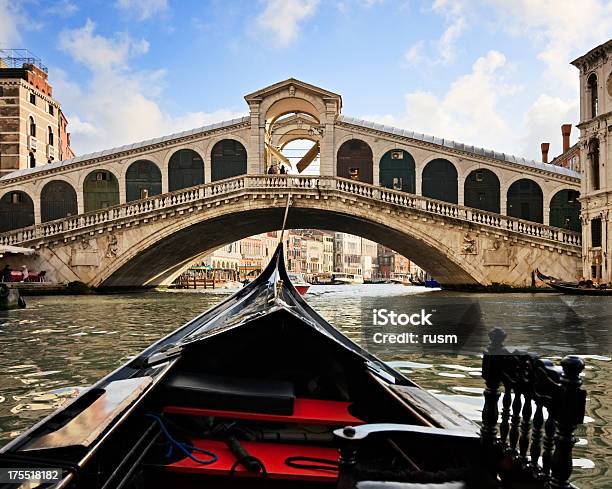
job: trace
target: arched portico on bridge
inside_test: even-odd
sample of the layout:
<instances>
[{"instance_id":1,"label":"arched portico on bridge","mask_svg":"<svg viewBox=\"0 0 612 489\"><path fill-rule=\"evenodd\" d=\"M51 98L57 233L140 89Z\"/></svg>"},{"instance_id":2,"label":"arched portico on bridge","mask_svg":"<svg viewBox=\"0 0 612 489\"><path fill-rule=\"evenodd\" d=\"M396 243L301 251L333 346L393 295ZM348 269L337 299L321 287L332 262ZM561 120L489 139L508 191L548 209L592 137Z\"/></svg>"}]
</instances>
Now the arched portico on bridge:
<instances>
[{"instance_id":1,"label":"arched portico on bridge","mask_svg":"<svg viewBox=\"0 0 612 489\"><path fill-rule=\"evenodd\" d=\"M192 149L186 148L174 151L170 157L167 167L168 169L168 191L171 192L182 189L203 184L205 181L205 168L204 161L200 154Z\"/></svg>"},{"instance_id":2,"label":"arched portico on bridge","mask_svg":"<svg viewBox=\"0 0 612 489\"><path fill-rule=\"evenodd\" d=\"M577 190L571 189L561 189L554 193L551 199L548 207L549 211L549 225L580 232L582 228L580 218L581 205L578 199L580 194Z\"/></svg>"},{"instance_id":3,"label":"arched portico on bridge","mask_svg":"<svg viewBox=\"0 0 612 489\"><path fill-rule=\"evenodd\" d=\"M367 183L373 183L373 152L369 145L363 140L354 138L346 141L339 147L337 154L337 176Z\"/></svg>"},{"instance_id":4,"label":"arched portico on bridge","mask_svg":"<svg viewBox=\"0 0 612 489\"><path fill-rule=\"evenodd\" d=\"M77 194L73 186L69 183L63 180L52 180L44 185L41 191L41 222L45 222L63 218L68 216L72 216L78 214Z\"/></svg>"},{"instance_id":5,"label":"arched portico on bridge","mask_svg":"<svg viewBox=\"0 0 612 489\"><path fill-rule=\"evenodd\" d=\"M160 194L162 191L162 174L160 169L154 162L147 160L137 160L128 167L125 177L125 184L126 202L130 202Z\"/></svg>"},{"instance_id":6,"label":"arched portico on bridge","mask_svg":"<svg viewBox=\"0 0 612 489\"><path fill-rule=\"evenodd\" d=\"M541 187L535 181L526 178L522 178L513 182L509 187L507 191L507 215L529 221L541 223L544 223L543 194Z\"/></svg>"},{"instance_id":7,"label":"arched portico on bridge","mask_svg":"<svg viewBox=\"0 0 612 489\"><path fill-rule=\"evenodd\" d=\"M465 179L464 186L464 206L471 207L491 212L500 213L500 181L497 175L491 170L484 168L480 168L471 171Z\"/></svg>"},{"instance_id":8,"label":"arched portico on bridge","mask_svg":"<svg viewBox=\"0 0 612 489\"><path fill-rule=\"evenodd\" d=\"M211 180L212 182L229 178L236 176L242 175L247 173L247 153L246 149L240 142L235 139L223 139L215 144L212 148L211 153Z\"/></svg>"},{"instance_id":9,"label":"arched portico on bridge","mask_svg":"<svg viewBox=\"0 0 612 489\"><path fill-rule=\"evenodd\" d=\"M416 168L415 159L408 151L400 149L393 149L386 152L382 157L379 164L379 185L384 187L411 193L416 193Z\"/></svg>"},{"instance_id":10,"label":"arched portico on bridge","mask_svg":"<svg viewBox=\"0 0 612 489\"><path fill-rule=\"evenodd\" d=\"M3 232L30 226L34 224L34 203L31 197L26 193L22 191L8 191L0 199L0 232Z\"/></svg>"},{"instance_id":11,"label":"arched portico on bridge","mask_svg":"<svg viewBox=\"0 0 612 489\"><path fill-rule=\"evenodd\" d=\"M428 162L423 169L422 176L422 195L431 198L451 203L458 204L458 173L454 164L448 160L443 158L437 158Z\"/></svg>"},{"instance_id":12,"label":"arched portico on bridge","mask_svg":"<svg viewBox=\"0 0 612 489\"><path fill-rule=\"evenodd\" d=\"M119 182L116 176L112 171L104 169L99 169L89 173L84 180L83 187L84 213L120 204L119 203Z\"/></svg>"}]
</instances>

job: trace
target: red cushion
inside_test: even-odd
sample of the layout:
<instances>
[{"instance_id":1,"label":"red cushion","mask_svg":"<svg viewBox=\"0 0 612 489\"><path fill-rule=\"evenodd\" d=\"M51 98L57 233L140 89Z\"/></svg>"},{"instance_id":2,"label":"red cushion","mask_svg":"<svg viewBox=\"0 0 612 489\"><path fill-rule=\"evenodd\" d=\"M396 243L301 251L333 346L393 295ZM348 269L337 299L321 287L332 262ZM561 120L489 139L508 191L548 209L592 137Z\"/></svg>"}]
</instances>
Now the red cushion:
<instances>
[{"instance_id":1,"label":"red cushion","mask_svg":"<svg viewBox=\"0 0 612 489\"><path fill-rule=\"evenodd\" d=\"M350 403L346 402L295 398L293 415L283 415L263 413L233 411L175 406L167 406L163 409L163 413L180 414L198 416L212 416L236 419L303 424L312 424L335 425L340 426L347 425L364 424L361 420L351 415L348 410Z\"/></svg>"}]
</instances>

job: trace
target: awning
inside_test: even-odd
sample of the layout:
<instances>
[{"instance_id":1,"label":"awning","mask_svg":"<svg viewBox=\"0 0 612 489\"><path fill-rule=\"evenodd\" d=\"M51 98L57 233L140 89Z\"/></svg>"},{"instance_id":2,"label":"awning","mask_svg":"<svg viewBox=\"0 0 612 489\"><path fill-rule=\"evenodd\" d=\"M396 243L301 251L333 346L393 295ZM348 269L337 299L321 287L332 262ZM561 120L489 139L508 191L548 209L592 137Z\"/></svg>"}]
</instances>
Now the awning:
<instances>
[{"instance_id":1,"label":"awning","mask_svg":"<svg viewBox=\"0 0 612 489\"><path fill-rule=\"evenodd\" d=\"M265 144L267 149L278 159L290 167L292 167L290 160L281 153L278 149L266 142Z\"/></svg>"},{"instance_id":2,"label":"awning","mask_svg":"<svg viewBox=\"0 0 612 489\"><path fill-rule=\"evenodd\" d=\"M306 169L316 158L319 153L319 143L315 142L311 149L303 156L297 164L296 167L299 173Z\"/></svg>"},{"instance_id":3,"label":"awning","mask_svg":"<svg viewBox=\"0 0 612 489\"><path fill-rule=\"evenodd\" d=\"M0 245L0 256L7 254L12 254L31 255L35 253L35 250L30 248L21 247L4 245Z\"/></svg>"}]
</instances>

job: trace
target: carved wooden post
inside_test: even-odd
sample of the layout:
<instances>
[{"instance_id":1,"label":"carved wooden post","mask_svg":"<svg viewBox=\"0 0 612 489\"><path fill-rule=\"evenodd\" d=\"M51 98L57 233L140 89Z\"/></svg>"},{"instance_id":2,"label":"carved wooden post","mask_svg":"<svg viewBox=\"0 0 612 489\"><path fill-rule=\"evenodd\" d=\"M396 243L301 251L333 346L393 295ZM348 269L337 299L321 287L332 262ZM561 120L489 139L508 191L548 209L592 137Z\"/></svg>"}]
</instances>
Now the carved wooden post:
<instances>
[{"instance_id":1,"label":"carved wooden post","mask_svg":"<svg viewBox=\"0 0 612 489\"><path fill-rule=\"evenodd\" d=\"M501 362L505 359L502 355L505 350L503 344L507 334L500 328L495 328L489 333L490 343L483 356L482 375L486 384L484 395L485 400L482 415L481 441L485 449L492 447L495 443L497 434L498 406L498 400L500 395L501 377Z\"/></svg>"},{"instance_id":2,"label":"carved wooden post","mask_svg":"<svg viewBox=\"0 0 612 489\"><path fill-rule=\"evenodd\" d=\"M520 429L519 449L519 453L523 461L526 461L527 456L527 452L529 447L531 430L531 418L532 414L531 397L528 393L525 396L522 414L522 419Z\"/></svg>"},{"instance_id":3,"label":"carved wooden post","mask_svg":"<svg viewBox=\"0 0 612 489\"><path fill-rule=\"evenodd\" d=\"M500 435L500 440L502 444L506 445L508 437L509 430L510 408L512 400L511 395L511 388L509 384L504 384L504 395L502 401L502 409L500 425L499 429Z\"/></svg>"},{"instance_id":4,"label":"carved wooden post","mask_svg":"<svg viewBox=\"0 0 612 489\"><path fill-rule=\"evenodd\" d=\"M533 420L532 435L530 450L530 457L532 466L535 472L539 471L538 462L541 454L542 432L544 422L543 419L543 407L541 402L536 399L537 406Z\"/></svg>"},{"instance_id":5,"label":"carved wooden post","mask_svg":"<svg viewBox=\"0 0 612 489\"><path fill-rule=\"evenodd\" d=\"M584 368L584 363L582 359L576 356L566 356L561 363L563 371L561 378L561 390L558 400L556 423L555 447L552 459L550 489L571 489L569 480L572 470L572 450L575 443L574 431L577 425L583 423L586 399L586 391L580 388L582 382L580 374Z\"/></svg>"}]
</instances>

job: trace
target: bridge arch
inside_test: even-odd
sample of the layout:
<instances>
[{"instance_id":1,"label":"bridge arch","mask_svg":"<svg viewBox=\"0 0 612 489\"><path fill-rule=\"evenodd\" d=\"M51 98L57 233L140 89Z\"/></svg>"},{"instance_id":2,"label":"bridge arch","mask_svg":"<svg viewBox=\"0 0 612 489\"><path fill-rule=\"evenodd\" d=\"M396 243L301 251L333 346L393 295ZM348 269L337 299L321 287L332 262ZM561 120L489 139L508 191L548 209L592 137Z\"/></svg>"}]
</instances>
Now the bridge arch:
<instances>
[{"instance_id":1,"label":"bridge arch","mask_svg":"<svg viewBox=\"0 0 612 489\"><path fill-rule=\"evenodd\" d=\"M435 158L426 163L423 168L421 177L422 183L422 195L431 198L451 203L458 204L458 172L456 167L450 160L443 158Z\"/></svg>"},{"instance_id":2,"label":"bridge arch","mask_svg":"<svg viewBox=\"0 0 612 489\"><path fill-rule=\"evenodd\" d=\"M580 192L574 189L563 188L553 193L547 205L549 212L549 225L580 232L582 228L580 218L581 205L579 201Z\"/></svg>"},{"instance_id":3,"label":"bridge arch","mask_svg":"<svg viewBox=\"0 0 612 489\"><path fill-rule=\"evenodd\" d=\"M75 189L68 181L56 179L46 183L40 193L40 202L41 222L46 222L70 216L76 215L78 211L77 194Z\"/></svg>"},{"instance_id":4,"label":"bridge arch","mask_svg":"<svg viewBox=\"0 0 612 489\"><path fill-rule=\"evenodd\" d=\"M386 151L380 160L379 167L379 185L388 188L399 190L410 193L416 194L416 165L414 157L407 151L403 149L394 148Z\"/></svg>"},{"instance_id":5,"label":"bridge arch","mask_svg":"<svg viewBox=\"0 0 612 489\"><path fill-rule=\"evenodd\" d=\"M203 255L228 243L253 235L277 229L282 221L284 210L284 199L279 199L272 204L268 199L237 199L229 209L222 206L214 207L206 213L194 213L175 221L168 221L163 228L146 236L112 260L105 269L101 270L93 282L105 286L133 285L135 279L145 285L157 285L171 282L187 265ZM332 229L341 232L354 233L358 229L360 236L378 242L395 250L427 268L436 263L434 276L443 283L456 283L473 284L485 281L476 256L472 261L464 260L452 250L456 239L446 242L433 235L430 225L411 219L389 222L387 212L374 212L365 206L357 206L351 200L334 199L328 200L300 199L299 207L292 207L289 215L288 228ZM158 268L152 269L150 263L155 263Z\"/></svg>"},{"instance_id":6,"label":"bridge arch","mask_svg":"<svg viewBox=\"0 0 612 489\"><path fill-rule=\"evenodd\" d=\"M87 174L83 182L83 190L84 212L88 212L108 207L119 204L119 182L115 173L108 169L101 168L92 171Z\"/></svg>"},{"instance_id":7,"label":"bridge arch","mask_svg":"<svg viewBox=\"0 0 612 489\"><path fill-rule=\"evenodd\" d=\"M543 223L544 212L543 201L543 191L539 184L533 180L526 178L519 178L509 185L506 195L507 205L507 215L510 216L534 222Z\"/></svg>"},{"instance_id":8,"label":"bridge arch","mask_svg":"<svg viewBox=\"0 0 612 489\"><path fill-rule=\"evenodd\" d=\"M139 159L128 166L125 176L125 180L126 202L129 202L160 194L162 191L162 174L158 165L152 161L145 159Z\"/></svg>"},{"instance_id":9,"label":"bridge arch","mask_svg":"<svg viewBox=\"0 0 612 489\"><path fill-rule=\"evenodd\" d=\"M166 164L168 177L168 191L171 192L198 185L205 183L205 165L204 158L201 153L192 148L182 148L176 150L170 154Z\"/></svg>"},{"instance_id":10,"label":"bridge arch","mask_svg":"<svg viewBox=\"0 0 612 489\"><path fill-rule=\"evenodd\" d=\"M357 180L366 183L373 184L373 152L369 144L362 139L352 138L343 142L337 150L337 176Z\"/></svg>"},{"instance_id":11,"label":"bridge arch","mask_svg":"<svg viewBox=\"0 0 612 489\"><path fill-rule=\"evenodd\" d=\"M34 203L31 197L25 192L17 190L13 190L5 193L0 199L0 232L3 232L30 226L34 224Z\"/></svg>"},{"instance_id":12,"label":"bridge arch","mask_svg":"<svg viewBox=\"0 0 612 489\"><path fill-rule=\"evenodd\" d=\"M213 146L210 153L211 157L211 181L217 181L245 174L247 173L247 151L244 145L236 139L222 139Z\"/></svg>"},{"instance_id":13,"label":"bridge arch","mask_svg":"<svg viewBox=\"0 0 612 489\"><path fill-rule=\"evenodd\" d=\"M476 168L469 172L464 181L464 205L467 206L490 212L499 213L501 204L500 196L501 192L500 188L500 180L496 173L486 168Z\"/></svg>"}]
</instances>

